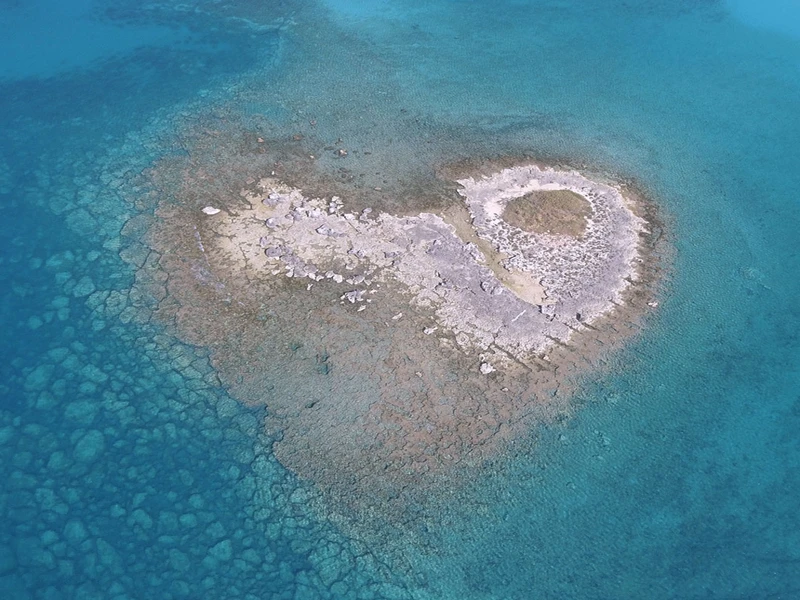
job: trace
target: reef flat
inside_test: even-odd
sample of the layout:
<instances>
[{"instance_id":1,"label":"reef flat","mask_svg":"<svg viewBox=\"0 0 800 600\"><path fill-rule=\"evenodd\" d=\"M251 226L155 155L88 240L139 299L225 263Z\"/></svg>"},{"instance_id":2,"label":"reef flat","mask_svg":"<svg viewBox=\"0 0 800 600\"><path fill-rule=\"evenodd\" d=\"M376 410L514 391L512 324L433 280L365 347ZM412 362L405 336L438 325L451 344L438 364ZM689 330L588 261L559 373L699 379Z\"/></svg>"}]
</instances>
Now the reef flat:
<instances>
[{"instance_id":1,"label":"reef flat","mask_svg":"<svg viewBox=\"0 0 800 600\"><path fill-rule=\"evenodd\" d=\"M311 197L270 173L241 182L238 191L212 196L194 193L191 181L183 187L184 201L162 204L147 243L158 257L158 269L140 279L143 286L157 272L169 291L155 314L172 322L186 340L211 348L214 366L235 397L248 404L267 406L266 428L274 437L274 451L281 462L352 508L394 510L430 488L494 458L534 423L545 422L569 412L572 390L581 377L606 365L611 348L639 330L641 317L655 306L651 235L645 203L624 186L570 170L527 164L502 167L486 175L461 177L452 183L457 192L450 207L400 216L369 206L353 212L339 196Z\"/></svg>"}]
</instances>

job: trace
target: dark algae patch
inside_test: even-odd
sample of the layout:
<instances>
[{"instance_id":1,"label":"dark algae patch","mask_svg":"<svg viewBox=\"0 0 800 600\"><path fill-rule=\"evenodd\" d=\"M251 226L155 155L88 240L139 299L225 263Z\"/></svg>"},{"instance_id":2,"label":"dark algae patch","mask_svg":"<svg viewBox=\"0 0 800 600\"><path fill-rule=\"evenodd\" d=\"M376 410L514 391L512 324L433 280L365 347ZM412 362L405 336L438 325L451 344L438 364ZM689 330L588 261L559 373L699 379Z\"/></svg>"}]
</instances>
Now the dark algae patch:
<instances>
[{"instance_id":1,"label":"dark algae patch","mask_svg":"<svg viewBox=\"0 0 800 600\"><path fill-rule=\"evenodd\" d=\"M592 213L591 204L582 196L570 190L537 190L519 198L513 199L506 206L502 218L511 225L528 232L570 236L574 238L580 238L584 235L588 221Z\"/></svg>"}]
</instances>

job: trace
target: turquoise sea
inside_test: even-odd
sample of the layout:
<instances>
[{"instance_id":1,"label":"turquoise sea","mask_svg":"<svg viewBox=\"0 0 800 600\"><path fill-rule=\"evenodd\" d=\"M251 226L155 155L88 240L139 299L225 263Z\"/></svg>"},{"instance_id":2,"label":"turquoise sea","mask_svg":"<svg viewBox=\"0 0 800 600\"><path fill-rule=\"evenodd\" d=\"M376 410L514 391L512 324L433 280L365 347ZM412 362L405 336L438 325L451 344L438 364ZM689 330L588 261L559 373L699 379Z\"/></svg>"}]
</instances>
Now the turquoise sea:
<instances>
[{"instance_id":1,"label":"turquoise sea","mask_svg":"<svg viewBox=\"0 0 800 600\"><path fill-rule=\"evenodd\" d=\"M800 4L791 0L277 0L0 0L0 599L169 599L800 599ZM424 516L425 537L408 536L389 551L373 541L391 529L378 517L360 524L364 537L324 515L314 486L286 469L272 454L269 408L248 408L230 397L211 365L208 349L188 344L152 315L155 300L132 290L135 268L151 261L141 225L156 202L145 177L155 165L203 151L184 142L201 129L220 131L220 147L247 131L312 145L322 140L368 150L343 162L321 155L319 173L385 189L402 210L403 189L424 184L438 162L524 154L581 164L636 181L659 205L673 254L659 306L642 335L579 393L568 418L532 430L523 450L481 471L446 504Z\"/></svg>"}]
</instances>

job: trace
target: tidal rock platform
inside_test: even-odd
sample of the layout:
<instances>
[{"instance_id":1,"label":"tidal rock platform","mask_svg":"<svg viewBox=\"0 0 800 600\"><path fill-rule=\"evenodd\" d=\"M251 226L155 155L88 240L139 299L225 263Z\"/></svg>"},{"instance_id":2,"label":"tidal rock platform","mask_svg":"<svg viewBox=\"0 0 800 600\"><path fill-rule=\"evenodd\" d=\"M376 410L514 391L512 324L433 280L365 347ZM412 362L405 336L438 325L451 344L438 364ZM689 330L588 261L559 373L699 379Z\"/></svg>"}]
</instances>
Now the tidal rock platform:
<instances>
[{"instance_id":1,"label":"tidal rock platform","mask_svg":"<svg viewBox=\"0 0 800 600\"><path fill-rule=\"evenodd\" d=\"M201 180L188 178L177 201L162 203L146 238L151 252L140 272L139 287L155 279L168 290L154 314L190 342L207 347L220 379L234 397L249 405L266 407L265 422L277 459L300 476L316 483L337 504L348 504L346 513L405 510L409 503L503 454L503 450L526 436L532 425L568 416L573 392L585 376L609 368L614 347L641 330L642 317L653 310L659 270L648 204L626 186L571 170L527 164L499 168L486 175L457 178L450 206L411 214L390 213L377 206L350 211L346 199L308 196L271 175L252 177L227 194L198 194L197 189L212 176L204 169Z\"/></svg>"}]
</instances>

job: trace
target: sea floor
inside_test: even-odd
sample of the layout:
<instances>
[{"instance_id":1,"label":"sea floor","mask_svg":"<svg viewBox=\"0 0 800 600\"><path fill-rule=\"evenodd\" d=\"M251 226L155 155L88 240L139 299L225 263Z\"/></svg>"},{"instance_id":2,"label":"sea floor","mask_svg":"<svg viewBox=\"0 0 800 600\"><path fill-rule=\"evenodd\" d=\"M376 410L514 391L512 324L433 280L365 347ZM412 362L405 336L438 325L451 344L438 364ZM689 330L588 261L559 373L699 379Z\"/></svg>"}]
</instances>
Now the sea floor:
<instances>
[{"instance_id":1,"label":"sea floor","mask_svg":"<svg viewBox=\"0 0 800 600\"><path fill-rule=\"evenodd\" d=\"M800 414L798 240L800 221L800 36L779 17L783 4L759 11L755 3L561 0L482 2L387 0L380 2L136 2L124 0L28 2L0 1L0 315L0 589L3 598L47 600L105 598L521 598L793 598L800 589L800 525L797 512ZM182 261L181 247L155 247L154 228L165 217L234 193L268 172L311 196L338 197L356 214L368 206L402 216L446 208L454 202L446 171L513 158L578 167L628 182L658 205L660 243L669 248L654 309L629 340L540 410L496 452L420 483L412 469L400 494L361 479L324 419L299 421L335 459L336 493L318 484L285 450L286 399L342 400L329 414L359 410L348 398L369 404L375 373L394 377L397 398L426 391L397 350L415 339L409 331L390 338L365 320L336 313L321 327L289 285L273 291L264 313L263 355L275 358L267 381L242 351L254 332L222 311L178 310L163 263ZM457 361L425 359L454 410L482 399L481 379L460 378ZM298 328L297 337L269 326L270 311ZM221 293L217 281L196 270L196 285ZM507 386L523 405L527 387ZM385 310L408 311L400 296ZM223 355L239 360L219 368Z\"/></svg>"}]
</instances>

